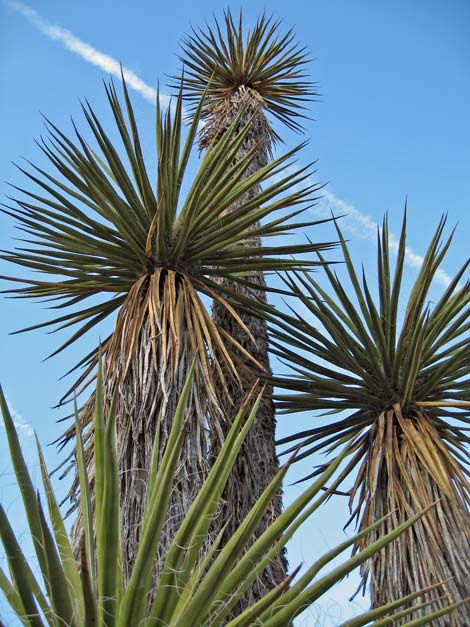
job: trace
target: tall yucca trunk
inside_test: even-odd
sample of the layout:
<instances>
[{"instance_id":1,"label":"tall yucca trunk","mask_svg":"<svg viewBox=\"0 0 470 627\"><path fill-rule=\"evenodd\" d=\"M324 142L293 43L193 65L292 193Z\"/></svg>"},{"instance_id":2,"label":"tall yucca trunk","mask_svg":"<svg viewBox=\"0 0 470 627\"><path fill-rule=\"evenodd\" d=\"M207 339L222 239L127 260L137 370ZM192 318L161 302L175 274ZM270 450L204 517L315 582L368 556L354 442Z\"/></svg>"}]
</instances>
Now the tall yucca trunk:
<instances>
[{"instance_id":1,"label":"tall yucca trunk","mask_svg":"<svg viewBox=\"0 0 470 627\"><path fill-rule=\"evenodd\" d=\"M365 508L360 527L364 528L388 514L388 519L368 537L363 539L355 548L359 550L401 524L412 515L429 508L428 512L398 539L374 556L362 570L363 577L370 576L372 606L377 607L441 582L441 586L414 602L415 605L434 598L433 609L444 608L449 602L467 598L470 592L468 577L470 572L470 531L468 525L468 495L459 492L456 481L461 471L426 414L420 411L404 417L398 404L393 409L380 415L370 437L372 441L363 443L370 451L360 471L357 483L365 473L366 480L360 498L365 495ZM468 609L464 605L462 610L432 621L438 627L461 627L468 624ZM412 618L425 617L429 612L428 608L414 610ZM412 619L409 615L394 624L401 625Z\"/></svg>"},{"instance_id":2,"label":"tall yucca trunk","mask_svg":"<svg viewBox=\"0 0 470 627\"><path fill-rule=\"evenodd\" d=\"M279 470L279 464L275 448L275 413L271 395L271 388L267 388L262 402L228 481L223 497L223 507L217 522L226 526L223 542L227 541L233 534L263 491ZM255 316L247 314L240 308L235 308L238 315L250 333L251 337L220 303L215 300L212 311L213 322L236 340L262 367L257 372L251 361L239 351L235 351L241 372L241 381L235 380L231 372L224 372L228 385L229 395L224 391L220 396L220 403L227 418L224 428L228 430L231 420L238 410L258 375L271 374L267 345L267 332L266 323ZM224 101L211 116L211 124L202 131L201 146L207 145L221 136L239 113L242 107L247 107L240 126L255 114L256 120L237 157L242 160L252 150L253 159L244 176L248 177L253 171L266 165L271 151L271 132L258 100L249 89L240 88ZM283 552L270 565L247 592L234 610L234 616L253 603L285 578L287 573L287 560ZM221 285L243 296L265 303L266 299L264 275L260 272L248 280L261 288L240 285L228 280L222 280ZM271 507L260 525L256 535L260 534L282 512L282 494L278 493L272 502ZM254 237L245 244L254 248L254 256L259 245L259 239ZM215 456L220 445L217 438L211 447ZM244 198L230 207L229 211L235 212ZM247 197L253 197L257 190L253 188L246 193Z\"/></svg>"},{"instance_id":3,"label":"tall yucca trunk","mask_svg":"<svg viewBox=\"0 0 470 627\"><path fill-rule=\"evenodd\" d=\"M147 496L147 489L155 444L158 448L156 461L159 466L165 450L179 398L197 352L188 324L186 302L190 292L197 298L188 281L183 287L180 276L170 271L143 278L141 288L131 292L119 315L115 330L104 355L104 404L110 406L113 393L117 394L116 426L121 498L121 523L124 583L128 583L137 553ZM169 546L205 479L208 471L209 431L207 421L210 393L196 368L187 408L185 437L174 477L168 513L155 559L152 600ZM85 423L88 414L94 410L95 399L92 395L84 409L82 419ZM80 518L75 525L75 542L77 550L82 531ZM153 299L152 307L142 306L142 300ZM156 298L148 295L152 290L161 292Z\"/></svg>"},{"instance_id":4,"label":"tall yucca trunk","mask_svg":"<svg viewBox=\"0 0 470 627\"><path fill-rule=\"evenodd\" d=\"M135 355L130 365L128 374L120 389L120 403L117 428L117 440L121 478L121 503L124 573L127 582L136 557L147 496L147 490L155 438L158 437L158 463L160 463L166 446L178 400L191 365L192 355L188 347L187 329L182 333L181 346L177 371L173 373L166 373L160 362L155 369L151 352L151 326L147 320L141 331ZM206 424L199 424L199 415L193 406L205 403L198 395L197 388L193 386L189 403L185 438L179 460L170 501L169 512L157 551L155 573L157 581L168 548L207 475L208 428Z\"/></svg>"}]
</instances>

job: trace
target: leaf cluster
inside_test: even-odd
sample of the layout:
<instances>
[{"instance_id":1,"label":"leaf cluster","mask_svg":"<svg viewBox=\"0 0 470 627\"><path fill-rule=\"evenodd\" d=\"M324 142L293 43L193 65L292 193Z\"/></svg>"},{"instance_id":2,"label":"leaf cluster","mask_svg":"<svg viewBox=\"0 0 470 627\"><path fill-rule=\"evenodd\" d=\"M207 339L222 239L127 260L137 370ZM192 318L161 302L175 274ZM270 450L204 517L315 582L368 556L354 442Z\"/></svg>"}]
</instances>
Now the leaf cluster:
<instances>
[{"instance_id":1,"label":"leaf cluster","mask_svg":"<svg viewBox=\"0 0 470 627\"><path fill-rule=\"evenodd\" d=\"M26 627L97 625L103 627L170 624L176 627L211 626L245 627L261 623L269 627L283 627L352 570L397 537L419 519L417 515L324 575L321 570L356 541L372 531L368 529L331 550L315 563L294 583L296 571L252 606L227 623L225 619L239 598L263 569L284 546L304 520L318 508L328 495L322 490L341 462L342 456L294 501L247 550L247 544L281 484L288 466L284 466L263 493L230 541L220 550L221 533L204 555L200 554L229 474L254 418L261 396L257 400L247 418L243 407L235 419L218 458L169 547L157 592L147 611L155 552L166 517L175 469L184 437L186 408L193 370L189 375L175 413L170 438L161 463L157 465L158 445L156 441L140 544L131 578L127 586L123 585L121 557L119 483L115 427L115 403L105 412L102 390L101 367L98 376L94 425L95 515L92 511L90 491L79 424L76 416L78 465L80 478L80 502L85 532L80 566L76 564L71 545L51 484L39 443L38 452L46 498L49 522L38 492L34 488L19 443L13 422L1 390L0 399L12 460L28 520L42 580L34 573L21 549L4 509L0 505L0 536L7 558L9 575L0 568L0 587L12 609ZM422 591L344 622L341 627L381 626L410 613L410 604ZM407 627L417 627L460 606L454 604L421 620L406 621Z\"/></svg>"},{"instance_id":2,"label":"leaf cluster","mask_svg":"<svg viewBox=\"0 0 470 627\"><path fill-rule=\"evenodd\" d=\"M204 29L195 29L183 40L181 60L184 67L184 98L195 108L203 93L207 91L202 113L203 118L211 117L224 101L237 91L244 90L250 92L263 108L291 129L300 132L301 126L298 120L304 116L302 103L316 95L313 85L307 81L304 67L308 60L305 48L298 45L291 29L284 34L280 32L281 22L261 14L252 30L244 31L241 11L237 25L229 9L224 14L224 22L221 26L217 20L212 28L208 25Z\"/></svg>"},{"instance_id":3,"label":"leaf cluster","mask_svg":"<svg viewBox=\"0 0 470 627\"><path fill-rule=\"evenodd\" d=\"M360 278L354 269L347 245L338 225L337 229L350 286L327 265L322 266L331 294L310 273L298 274L285 280L296 297L298 310L272 318L272 351L291 366L297 374L287 377L277 377L275 383L291 393L277 395L281 411L297 411L318 410L332 414L344 411L350 413L345 419L286 438L283 442L299 440L306 446L314 445L301 454L301 458L321 448L329 450L334 443L338 446L359 436L363 430L374 424L379 415L399 405L404 415L410 416L425 409L430 420L450 449L465 456L464 448L470 441L458 425L470 423L470 342L469 337L470 285L461 281L469 262L463 265L432 308L429 299L429 290L453 237L442 241L445 219L441 221L428 248L418 275L405 306L400 303L406 250L406 213L398 245L395 272L391 274L389 234L387 216L378 237L377 275L378 305L376 305L364 271ZM399 327L399 319L402 314L404 323Z\"/></svg>"},{"instance_id":4,"label":"leaf cluster","mask_svg":"<svg viewBox=\"0 0 470 627\"><path fill-rule=\"evenodd\" d=\"M292 228L310 225L316 222L292 222L314 199L320 186L308 183L309 169L304 167L293 176L287 172L300 146L279 157L261 170L246 174L253 155L249 152L242 160L234 158L250 130L252 120L239 129L242 110L223 139L206 152L189 186L183 182L207 94L200 100L191 124L183 139L182 97L180 93L173 108L162 112L157 98L156 132L157 174L155 183L150 179L129 94L123 79L124 104L120 102L113 84L106 85L106 92L121 143L121 152L116 148L89 103L83 104L83 112L96 147L92 147L74 124L75 138L71 140L51 122L46 121L49 137L38 144L56 171L55 176L31 163L29 169L19 168L43 193L17 188L22 195L2 210L16 219L23 234L22 245L1 255L3 259L44 275L44 279L4 277L24 286L4 291L15 298L32 298L54 303L51 307L61 314L23 330L52 327L53 331L74 328L73 334L52 354L60 352L115 312L121 311L129 330L128 357L132 352L139 326L150 311L158 310L159 303L176 303L180 292L189 326L194 327L200 353L221 342L199 295L218 298L233 312L228 300L236 298L236 290L224 290L219 284L222 277L250 285L250 277L260 271L267 272L301 268L318 262L300 258L304 253L328 249L330 243L262 246L253 251L252 238L274 238ZM95 365L97 357L97 347L76 366ZM228 212L227 208L238 201L238 212ZM245 194L250 189L258 190L256 194Z\"/></svg>"}]
</instances>

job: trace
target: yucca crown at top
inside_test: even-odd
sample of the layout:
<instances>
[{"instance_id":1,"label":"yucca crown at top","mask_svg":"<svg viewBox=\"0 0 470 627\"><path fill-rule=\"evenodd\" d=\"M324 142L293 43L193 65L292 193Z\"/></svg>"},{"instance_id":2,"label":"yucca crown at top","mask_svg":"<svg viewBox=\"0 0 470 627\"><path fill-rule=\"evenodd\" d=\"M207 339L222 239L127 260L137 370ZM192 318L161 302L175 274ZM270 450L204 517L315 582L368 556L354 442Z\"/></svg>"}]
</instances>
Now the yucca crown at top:
<instances>
[{"instance_id":1,"label":"yucca crown at top","mask_svg":"<svg viewBox=\"0 0 470 627\"><path fill-rule=\"evenodd\" d=\"M249 97L263 109L269 112L293 131L301 131L300 118L305 118L303 102L312 99L316 94L314 84L306 80L305 65L309 60L305 48L296 43L291 29L282 35L280 31L281 22L263 14L258 19L253 30L244 31L241 11L237 25L229 9L224 14L223 26L214 18L214 27L207 26L205 30L195 29L183 39L180 58L184 65L184 97L193 108L207 89L207 93L201 117L209 128L214 122L214 117L220 118L221 110L232 108L234 98ZM180 85L180 77L173 77L175 87ZM270 132L275 140L279 138L270 127Z\"/></svg>"}]
</instances>

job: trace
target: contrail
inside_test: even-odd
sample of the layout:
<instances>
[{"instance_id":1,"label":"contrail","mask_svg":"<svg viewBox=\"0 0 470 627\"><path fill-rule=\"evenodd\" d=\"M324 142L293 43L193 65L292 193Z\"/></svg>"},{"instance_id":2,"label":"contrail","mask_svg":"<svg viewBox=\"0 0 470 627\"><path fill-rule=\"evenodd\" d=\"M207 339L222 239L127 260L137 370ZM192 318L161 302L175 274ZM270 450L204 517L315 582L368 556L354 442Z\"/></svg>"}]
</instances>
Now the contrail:
<instances>
[{"instance_id":1,"label":"contrail","mask_svg":"<svg viewBox=\"0 0 470 627\"><path fill-rule=\"evenodd\" d=\"M33 9L27 5L16 0L2 0L3 4L26 18L32 25L49 38L63 44L67 49L76 54L89 63L116 77L121 80L121 65L118 60L100 51L76 37L69 31L46 21ZM128 68L122 67L122 71L127 85L138 93L149 102L156 103L157 90L146 83ZM170 103L170 96L160 93L160 101L162 106L167 107Z\"/></svg>"},{"instance_id":2,"label":"contrail","mask_svg":"<svg viewBox=\"0 0 470 627\"><path fill-rule=\"evenodd\" d=\"M359 238L375 244L377 240L377 232L380 227L373 219L357 210L352 204L338 198L329 191L325 191L319 205L313 209L325 216L332 213L343 216L341 220L341 228ZM424 257L416 253L410 247L406 247L405 252L405 262L409 267L420 268L424 261ZM435 277L438 282L447 287L451 283L452 277L443 270L439 268L436 272ZM395 235L389 234L389 245L390 249L394 254L398 254L399 240Z\"/></svg>"},{"instance_id":3,"label":"contrail","mask_svg":"<svg viewBox=\"0 0 470 627\"><path fill-rule=\"evenodd\" d=\"M7 405L11 416L14 422L16 429L28 437L34 437L34 431L31 426L27 423L22 415L17 412L7 397L6 398ZM0 423L0 427L4 429L4 424L3 419Z\"/></svg>"},{"instance_id":4,"label":"contrail","mask_svg":"<svg viewBox=\"0 0 470 627\"><path fill-rule=\"evenodd\" d=\"M68 49L78 55L86 61L121 79L121 65L117 60L82 41L67 30L46 21L33 9L27 5L17 0L2 0L3 4L25 17L30 23L49 38L60 42ZM341 223L343 229L359 238L375 244L379 225L372 219L358 210L351 204L342 200L329 191L325 191L319 205L314 209L318 214L329 215L331 211L343 215ZM150 102L155 103L157 94L156 89L150 86L129 69L123 67L123 74L127 85L133 89ZM420 268L425 259L407 246L405 256L405 262L411 267ZM452 279L444 270L438 269L435 276L437 281L447 287ZM391 233L390 238L390 249L396 254L398 250L398 239ZM160 93L161 106L170 106L170 96Z\"/></svg>"}]
</instances>

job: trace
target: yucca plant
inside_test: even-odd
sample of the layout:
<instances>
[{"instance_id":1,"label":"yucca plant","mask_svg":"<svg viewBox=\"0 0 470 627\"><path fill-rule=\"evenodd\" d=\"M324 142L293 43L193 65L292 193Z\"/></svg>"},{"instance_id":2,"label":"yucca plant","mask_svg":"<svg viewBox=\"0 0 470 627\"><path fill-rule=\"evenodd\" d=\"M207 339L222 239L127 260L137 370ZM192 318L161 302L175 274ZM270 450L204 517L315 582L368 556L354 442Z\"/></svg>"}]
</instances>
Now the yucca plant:
<instances>
[{"instance_id":1,"label":"yucca plant","mask_svg":"<svg viewBox=\"0 0 470 627\"><path fill-rule=\"evenodd\" d=\"M470 285L461 282L468 267L467 261L435 304L430 301L429 290L452 239L443 240L444 219L439 223L405 307L401 300L406 244L406 217L405 213L393 278L391 273L388 222L386 217L378 235L377 304L364 271L361 278L355 272L347 246L338 227L349 284L329 267L324 266L329 290L309 273L286 280L298 299L295 312L273 322L273 351L296 371L296 377L276 376L275 383L289 392L277 398L283 412L317 411L324 415L347 412L345 417L285 438L281 442L304 448L297 460L321 451L333 456L337 449L348 448L348 457L340 474L340 481L351 480L350 496L351 520L356 520L359 530L367 528L389 512L391 516L369 536L355 543L355 552L360 550L433 502L438 504L413 527L362 566L363 585L370 579L372 606L376 607L440 581L454 600L469 596L470 548L469 513L470 493L467 425L470 421ZM467 608L459 614L439 619L436 624L445 627L468 624ZM422 616L419 609L413 615Z\"/></svg>"},{"instance_id":2,"label":"yucca plant","mask_svg":"<svg viewBox=\"0 0 470 627\"><path fill-rule=\"evenodd\" d=\"M307 61L306 51L296 43L292 31L282 32L280 22L263 14L250 31L244 27L241 12L237 21L228 9L221 24L216 19L213 26L194 30L183 40L181 57L184 67L183 94L190 107L196 107L202 95L206 93L201 112L202 125L198 145L203 149L225 140L226 133L233 127L234 120L239 120L239 130L243 129L248 119L252 118L253 122L234 156L235 161L245 162L247 154L252 155L249 167L243 172L246 179L265 167L272 157L274 142L279 139L268 118L270 114L291 129L301 131L299 121L303 113L303 102L313 96L313 87L305 78L304 68ZM229 538L280 467L275 448L275 413L269 386L227 486L221 518L227 525L224 542ZM231 315L220 301L214 300L212 312L213 322L245 349L238 351L239 360L245 362L245 374L240 380L224 365L224 376L229 385L230 395L221 389L220 402L229 416L236 412L259 372L260 365L266 374L270 372L266 327L264 320L241 308L236 309L238 317ZM266 303L266 284L263 269L260 265L248 285L235 281L230 277L220 278L220 289L238 293L245 298ZM271 565L246 595L245 603L250 603L285 577L287 565L283 557ZM254 184L224 209L226 213L243 214L243 204L256 198L260 185ZM282 512L282 498L280 492L260 527L260 531ZM257 224L245 244L253 249L262 246ZM216 457L219 444L215 441L213 453ZM247 352L257 361L248 359Z\"/></svg>"},{"instance_id":3,"label":"yucca plant","mask_svg":"<svg viewBox=\"0 0 470 627\"><path fill-rule=\"evenodd\" d=\"M318 508L328 495L322 489L338 467L341 457L294 501L282 516L266 530L248 552L243 551L287 471L287 464L269 485L229 543L218 553L221 533L210 548L206 542L210 524L215 517L225 483L259 405L260 394L247 418L243 409L237 416L214 465L178 529L164 557L160 584L155 592L151 587L156 548L160 542L166 543L164 527L171 505L171 492L178 480L177 468L187 426L192 384L195 367L189 372L176 408L168 440L161 462L158 438L154 449L140 542L130 580L125 584L122 570L123 548L120 531L119 466L116 439L116 397L106 409L101 368L98 372L93 430L95 475L95 505L93 509L79 419L76 414L77 458L80 481L80 501L85 531L79 566L75 561L72 547L48 474L39 442L37 446L45 495L41 497L32 483L5 399L0 387L0 402L13 465L25 508L39 568L37 572L23 553L4 508L0 505L0 538L6 555L9 573L0 568L0 589L15 614L25 627L125 627L170 625L174 627L244 627L261 624L271 627L283 627L361 562L416 521L415 517L324 575L320 571L362 535L347 541L327 554L312 566L294 583L295 572L234 620L227 619L230 610L259 572L285 544L302 522ZM391 617L409 614L413 596L343 623L342 627L379 626L390 624ZM410 627L427 624L420 620L405 623ZM452 611L453 605L440 612ZM42 503L46 500L48 516Z\"/></svg>"},{"instance_id":4,"label":"yucca plant","mask_svg":"<svg viewBox=\"0 0 470 627\"><path fill-rule=\"evenodd\" d=\"M176 98L174 115L161 112L158 100L156 121L157 169L156 184L150 180L130 99L124 82L124 102L122 106L112 83L105 88L122 146L116 149L90 105L82 106L95 149L76 127L73 141L48 121L49 140L39 144L56 171L53 175L31 164L31 170L21 169L36 187L21 189L22 196L4 210L18 220L25 244L2 255L3 259L46 275L43 279L9 278L24 285L7 291L13 297L55 300L53 307L65 313L29 328L77 329L54 354L70 345L113 313L118 314L115 329L102 345L107 401L117 389L116 413L120 476L124 577L127 582L137 553L154 441L158 431L161 461L169 436L174 413L190 364L195 363L189 403L188 420L166 527L167 544L160 542L158 546L164 553L209 470L208 452L225 419L216 389L228 391L227 372L238 379L237 353L256 363L229 333L211 320L203 296L216 301L244 327L231 302L237 292L216 282L220 277L247 284L259 269L276 270L302 267L314 262L292 260L291 255L328 248L330 244L260 247L255 255L245 244L253 237L274 237L295 226L290 221L309 201L316 187L300 185L308 176L306 170L293 177L284 172L297 148L246 177L254 155L249 152L244 159L234 159L255 122L252 115L244 124L246 109L242 109L223 139L206 152L192 181L182 184L205 101L202 97L183 142L182 97ZM79 415L84 437L86 462L92 474L92 418L95 402L93 394ZM85 368L63 401L80 391L95 374L97 359L96 348L78 363ZM74 426L64 434L64 444L76 435ZM225 210L238 201L241 211L235 214ZM258 189L257 195L245 195L253 186Z\"/></svg>"}]
</instances>

